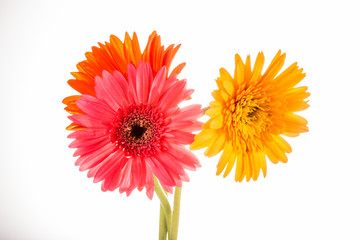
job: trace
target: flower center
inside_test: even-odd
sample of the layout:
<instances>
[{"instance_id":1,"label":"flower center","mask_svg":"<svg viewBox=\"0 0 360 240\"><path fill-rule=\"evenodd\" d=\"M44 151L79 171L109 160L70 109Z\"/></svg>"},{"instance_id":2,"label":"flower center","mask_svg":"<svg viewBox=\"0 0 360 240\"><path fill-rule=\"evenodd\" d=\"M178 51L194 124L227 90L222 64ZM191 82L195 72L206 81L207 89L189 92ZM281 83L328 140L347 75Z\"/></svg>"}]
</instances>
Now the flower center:
<instances>
[{"instance_id":1,"label":"flower center","mask_svg":"<svg viewBox=\"0 0 360 240\"><path fill-rule=\"evenodd\" d=\"M135 124L137 125L132 126L131 133L131 137L134 137L136 140L142 138L143 135L146 131L147 130L146 127L142 127L142 126Z\"/></svg>"},{"instance_id":2,"label":"flower center","mask_svg":"<svg viewBox=\"0 0 360 240\"><path fill-rule=\"evenodd\" d=\"M228 128L229 133L231 138L246 140L246 139L259 137L261 133L265 130L269 123L269 119L267 110L268 108L268 103L267 96L262 92L258 89L254 89L248 88L246 91L238 92L236 98L229 100L227 104L228 111L225 117L225 122Z\"/></svg>"},{"instance_id":3,"label":"flower center","mask_svg":"<svg viewBox=\"0 0 360 240\"><path fill-rule=\"evenodd\" d=\"M126 155L133 155L148 156L153 154L163 147L160 140L164 130L164 123L162 114L158 110L145 105L132 105L126 109L118 109L116 118L114 119L112 128L110 130L111 142L116 143L119 148L123 149Z\"/></svg>"}]
</instances>

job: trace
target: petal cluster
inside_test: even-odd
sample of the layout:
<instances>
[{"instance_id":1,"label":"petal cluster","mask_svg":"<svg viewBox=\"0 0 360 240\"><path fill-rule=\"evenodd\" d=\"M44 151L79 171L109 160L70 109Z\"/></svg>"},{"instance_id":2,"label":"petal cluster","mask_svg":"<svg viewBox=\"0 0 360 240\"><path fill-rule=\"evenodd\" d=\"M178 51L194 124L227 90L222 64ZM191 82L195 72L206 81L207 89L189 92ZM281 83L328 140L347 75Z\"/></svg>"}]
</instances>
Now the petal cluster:
<instances>
[{"instance_id":1,"label":"petal cluster","mask_svg":"<svg viewBox=\"0 0 360 240\"><path fill-rule=\"evenodd\" d=\"M86 58L87 59L77 64L77 72L72 72L74 79L67 80L70 86L81 94L85 94L96 97L94 86L95 86L95 77L101 77L104 70L110 73L117 71L127 78L127 66L130 63L137 67L140 61L147 62L150 64L154 76L164 65L168 71L172 61L180 46L169 45L166 49L161 44L161 37L154 31L149 37L147 44L143 52L141 52L140 47L136 33L134 33L132 39L127 32L123 43L118 37L111 35L110 37L110 41L104 43L106 44L99 43L99 47L92 47L92 51L85 53ZM64 99L62 103L66 104L65 110L71 114L83 114L83 113L76 104L76 100L80 99L80 95L72 95ZM184 67L186 63L181 63L173 69L170 75L173 74L179 74ZM75 130L84 129L84 126L73 123L67 127L67 130ZM166 71L167 77L169 75Z\"/></svg>"},{"instance_id":2,"label":"petal cluster","mask_svg":"<svg viewBox=\"0 0 360 240\"><path fill-rule=\"evenodd\" d=\"M76 162L81 171L88 170L88 177L93 177L95 182L102 182L102 191L112 191L118 188L120 192L126 192L128 196L136 187L140 192L144 187L149 198L153 197L154 186L153 175L157 177L160 183L166 191L172 192L172 187L177 186L181 187L182 181L188 181L188 176L184 169L194 170L201 165L193 154L183 146L192 143L194 138L193 131L201 130L201 123L196 120L202 115L201 105L192 105L182 108L177 107L180 102L190 97L194 90L186 89L186 80L177 80L177 74L172 74L167 78L167 69L165 65L155 74L150 63L139 62L136 67L130 62L126 68L127 78L120 72L116 70L111 73L103 70L102 77L95 76L94 87L96 97L84 93L76 102L77 107L81 110L82 114L75 114L69 117L74 123L85 127L70 134L69 138L75 139L69 146L76 149L74 156L79 156Z\"/></svg>"},{"instance_id":3,"label":"petal cluster","mask_svg":"<svg viewBox=\"0 0 360 240\"><path fill-rule=\"evenodd\" d=\"M265 72L263 74L264 58L263 52L258 54L253 69L251 65L250 56L243 62L239 55L235 55L235 69L233 77L224 69L220 68L220 76L216 81L219 89L212 92L214 99L210 104L210 109L205 112L211 118L203 125L203 129L195 138L194 143L190 146L191 150L206 148L205 155L210 157L222 152L217 168L217 176L224 171L225 178L235 166L235 181L242 181L245 177L248 182L250 179L257 180L261 169L265 178L267 169L265 155L272 163L287 162L286 153L291 153L291 147L281 135L292 137L308 131L307 123L305 119L294 113L305 109L309 106L305 99L310 95L307 91L308 87L295 87L305 76L301 69L294 63L285 70L279 73L285 62L285 55L279 51L274 58Z\"/></svg>"}]
</instances>

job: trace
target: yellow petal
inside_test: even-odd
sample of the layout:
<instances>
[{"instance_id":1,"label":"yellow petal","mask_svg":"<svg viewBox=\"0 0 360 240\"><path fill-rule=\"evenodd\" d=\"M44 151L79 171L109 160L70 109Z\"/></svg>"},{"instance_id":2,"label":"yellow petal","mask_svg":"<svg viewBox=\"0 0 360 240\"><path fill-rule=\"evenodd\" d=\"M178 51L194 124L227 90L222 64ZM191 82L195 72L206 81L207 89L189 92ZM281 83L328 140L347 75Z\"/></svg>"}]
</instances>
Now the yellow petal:
<instances>
[{"instance_id":1,"label":"yellow petal","mask_svg":"<svg viewBox=\"0 0 360 240\"><path fill-rule=\"evenodd\" d=\"M225 103L229 101L230 97L228 93L224 90L222 91L220 91L221 96L223 99L223 100Z\"/></svg>"},{"instance_id":2,"label":"yellow petal","mask_svg":"<svg viewBox=\"0 0 360 240\"><path fill-rule=\"evenodd\" d=\"M212 107L208 110L207 110L205 114L210 117L215 117L221 114L222 112L222 107Z\"/></svg>"},{"instance_id":3,"label":"yellow petal","mask_svg":"<svg viewBox=\"0 0 360 240\"><path fill-rule=\"evenodd\" d=\"M276 55L273 59L269 66L265 72L262 78L265 81L270 81L276 76L283 66L285 61L286 54L285 53L281 55L281 50L279 50Z\"/></svg>"},{"instance_id":4,"label":"yellow petal","mask_svg":"<svg viewBox=\"0 0 360 240\"><path fill-rule=\"evenodd\" d=\"M274 140L270 142L265 142L265 150L266 154L272 162L276 164L277 163L280 161L284 163L286 163L288 160L286 155L284 151L278 147Z\"/></svg>"},{"instance_id":5,"label":"yellow petal","mask_svg":"<svg viewBox=\"0 0 360 240\"><path fill-rule=\"evenodd\" d=\"M249 82L252 76L251 65L250 55L248 55L246 59L244 73L244 79L246 83L246 86L250 85L249 84Z\"/></svg>"},{"instance_id":6,"label":"yellow petal","mask_svg":"<svg viewBox=\"0 0 360 240\"><path fill-rule=\"evenodd\" d=\"M251 179L252 173L252 163L253 159L252 161L251 156L249 153L245 153L243 154L244 158L244 169L246 177L246 181L249 181Z\"/></svg>"},{"instance_id":7,"label":"yellow petal","mask_svg":"<svg viewBox=\"0 0 360 240\"><path fill-rule=\"evenodd\" d=\"M236 167L235 177L235 181L239 182L243 181L245 175L244 166L244 160L242 152L241 154L237 154Z\"/></svg>"},{"instance_id":8,"label":"yellow petal","mask_svg":"<svg viewBox=\"0 0 360 240\"><path fill-rule=\"evenodd\" d=\"M222 127L223 125L223 119L224 119L223 115L220 115L214 118L210 119L210 128L214 129L218 129Z\"/></svg>"},{"instance_id":9,"label":"yellow petal","mask_svg":"<svg viewBox=\"0 0 360 240\"><path fill-rule=\"evenodd\" d=\"M217 170L216 175L219 175L224 169L227 164L230 157L234 151L233 146L232 148L232 144L229 140L229 142L226 142L225 145L223 153L222 153L218 163L217 166Z\"/></svg>"},{"instance_id":10,"label":"yellow petal","mask_svg":"<svg viewBox=\"0 0 360 240\"><path fill-rule=\"evenodd\" d=\"M223 68L222 67L219 71L220 73L220 77L224 80L226 80L232 82L233 80L232 76L231 76L227 70Z\"/></svg>"},{"instance_id":11,"label":"yellow petal","mask_svg":"<svg viewBox=\"0 0 360 240\"><path fill-rule=\"evenodd\" d=\"M293 64L287 69L274 79L274 81L278 82L279 86L283 86L283 88L291 88L293 87L301 81L307 75L301 71L303 71L303 69L299 69L296 62Z\"/></svg>"},{"instance_id":12,"label":"yellow petal","mask_svg":"<svg viewBox=\"0 0 360 240\"><path fill-rule=\"evenodd\" d=\"M245 66L241 58L237 53L235 56L235 64L236 64L235 68L234 77L235 81L237 84L237 86L240 86L244 81L244 70Z\"/></svg>"},{"instance_id":13,"label":"yellow petal","mask_svg":"<svg viewBox=\"0 0 360 240\"><path fill-rule=\"evenodd\" d=\"M260 162L259 155L257 151L256 151L252 153L252 158L251 156L252 162L252 167L253 167L252 169L253 171L252 178L255 182L256 181L260 173Z\"/></svg>"},{"instance_id":14,"label":"yellow petal","mask_svg":"<svg viewBox=\"0 0 360 240\"><path fill-rule=\"evenodd\" d=\"M222 91L218 90L214 90L211 94L214 98L216 101L216 102L220 102L221 104L225 104L226 100L225 102L223 96Z\"/></svg>"},{"instance_id":15,"label":"yellow petal","mask_svg":"<svg viewBox=\"0 0 360 240\"><path fill-rule=\"evenodd\" d=\"M230 96L233 98L235 98L235 93L236 93L235 89L234 84L231 80L231 82L226 80L224 82L223 80L223 85L226 91L229 95Z\"/></svg>"},{"instance_id":16,"label":"yellow petal","mask_svg":"<svg viewBox=\"0 0 360 240\"><path fill-rule=\"evenodd\" d=\"M294 96L295 98L299 98L303 99L306 98L310 96L310 93L306 92L308 89L308 87L304 86L300 86L302 87L291 88L288 90L286 94L289 96L287 97Z\"/></svg>"},{"instance_id":17,"label":"yellow petal","mask_svg":"<svg viewBox=\"0 0 360 240\"><path fill-rule=\"evenodd\" d=\"M250 81L251 82L257 83L259 79L260 78L264 63L265 60L264 56L262 52L260 52L257 57L254 66L253 73L252 77Z\"/></svg>"},{"instance_id":18,"label":"yellow petal","mask_svg":"<svg viewBox=\"0 0 360 240\"><path fill-rule=\"evenodd\" d=\"M261 168L263 172L263 176L266 177L267 170L267 166L265 154L262 150L261 152L259 151L258 153L258 157L260 165L260 169Z\"/></svg>"},{"instance_id":19,"label":"yellow petal","mask_svg":"<svg viewBox=\"0 0 360 240\"><path fill-rule=\"evenodd\" d=\"M282 135L289 137L296 137L300 135L300 133L293 133L287 132L283 132Z\"/></svg>"},{"instance_id":20,"label":"yellow petal","mask_svg":"<svg viewBox=\"0 0 360 240\"><path fill-rule=\"evenodd\" d=\"M236 157L236 155L235 151L231 151L231 153L228 159L228 163L223 176L224 178L228 176L228 175L232 169L234 165Z\"/></svg>"},{"instance_id":21,"label":"yellow petal","mask_svg":"<svg viewBox=\"0 0 360 240\"><path fill-rule=\"evenodd\" d=\"M286 96L286 100L288 104L287 109L287 111L292 112L296 112L304 110L309 107L308 101L304 101L304 99L308 98L310 95L310 93L305 91L309 88L305 87L298 87L296 88L291 88L287 91Z\"/></svg>"},{"instance_id":22,"label":"yellow petal","mask_svg":"<svg viewBox=\"0 0 360 240\"><path fill-rule=\"evenodd\" d=\"M268 148L265 148L264 150L266 155L273 164L277 164L279 161L274 155Z\"/></svg>"},{"instance_id":23,"label":"yellow petal","mask_svg":"<svg viewBox=\"0 0 360 240\"><path fill-rule=\"evenodd\" d=\"M210 129L203 129L199 134L195 136L194 142L190 145L190 150L197 150L209 146L211 142L213 137L216 137L216 134L214 130Z\"/></svg>"},{"instance_id":24,"label":"yellow petal","mask_svg":"<svg viewBox=\"0 0 360 240\"><path fill-rule=\"evenodd\" d=\"M292 151L292 149L290 145L285 139L278 135L277 136L273 136L273 138L277 146L285 152L287 153L291 153Z\"/></svg>"},{"instance_id":25,"label":"yellow petal","mask_svg":"<svg viewBox=\"0 0 360 240\"><path fill-rule=\"evenodd\" d=\"M223 150L225 144L226 138L226 134L223 133L223 134L214 141L208 148L205 152L205 156L211 157L216 155L217 154L222 150Z\"/></svg>"},{"instance_id":26,"label":"yellow petal","mask_svg":"<svg viewBox=\"0 0 360 240\"><path fill-rule=\"evenodd\" d=\"M211 107L223 107L223 104L221 102L217 101L211 101L209 105Z\"/></svg>"},{"instance_id":27,"label":"yellow petal","mask_svg":"<svg viewBox=\"0 0 360 240\"><path fill-rule=\"evenodd\" d=\"M232 98L235 97L235 90L234 81L230 74L223 68L221 68L220 71L221 82L220 80L218 83L219 88L223 88L228 94L228 95L232 97Z\"/></svg>"},{"instance_id":28,"label":"yellow petal","mask_svg":"<svg viewBox=\"0 0 360 240\"><path fill-rule=\"evenodd\" d=\"M306 119L298 115L292 113L288 113L283 117L283 121L285 124L284 128L284 132L293 133L300 133L307 132L308 130L307 123L308 123Z\"/></svg>"}]
</instances>

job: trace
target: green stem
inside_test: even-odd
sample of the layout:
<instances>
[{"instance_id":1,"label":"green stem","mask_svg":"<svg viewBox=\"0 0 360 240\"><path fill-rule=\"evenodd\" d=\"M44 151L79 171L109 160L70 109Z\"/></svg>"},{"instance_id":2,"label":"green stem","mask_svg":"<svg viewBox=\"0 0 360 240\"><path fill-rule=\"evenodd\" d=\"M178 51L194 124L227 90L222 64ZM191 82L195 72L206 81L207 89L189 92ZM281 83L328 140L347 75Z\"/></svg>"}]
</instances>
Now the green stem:
<instances>
[{"instance_id":1,"label":"green stem","mask_svg":"<svg viewBox=\"0 0 360 240\"><path fill-rule=\"evenodd\" d=\"M163 212L165 216L166 224L166 228L168 232L171 228L171 208L166 195L165 194L156 177L154 175L154 189L160 201L161 206L163 210ZM161 232L160 234L159 232L159 238L160 236ZM161 210L160 213L161 215ZM166 236L166 231L165 234Z\"/></svg>"},{"instance_id":2,"label":"green stem","mask_svg":"<svg viewBox=\"0 0 360 240\"><path fill-rule=\"evenodd\" d=\"M210 109L210 106L208 106L201 109L203 111L203 115L202 116L204 115L206 111Z\"/></svg>"},{"instance_id":3,"label":"green stem","mask_svg":"<svg viewBox=\"0 0 360 240\"><path fill-rule=\"evenodd\" d=\"M167 230L165 214L163 208L160 203L160 212L159 229L159 240L166 240Z\"/></svg>"},{"instance_id":4,"label":"green stem","mask_svg":"<svg viewBox=\"0 0 360 240\"><path fill-rule=\"evenodd\" d=\"M173 210L172 220L171 224L170 235L170 240L177 240L178 231L179 223L180 206L181 192L181 188L177 187L175 187L174 203Z\"/></svg>"}]
</instances>

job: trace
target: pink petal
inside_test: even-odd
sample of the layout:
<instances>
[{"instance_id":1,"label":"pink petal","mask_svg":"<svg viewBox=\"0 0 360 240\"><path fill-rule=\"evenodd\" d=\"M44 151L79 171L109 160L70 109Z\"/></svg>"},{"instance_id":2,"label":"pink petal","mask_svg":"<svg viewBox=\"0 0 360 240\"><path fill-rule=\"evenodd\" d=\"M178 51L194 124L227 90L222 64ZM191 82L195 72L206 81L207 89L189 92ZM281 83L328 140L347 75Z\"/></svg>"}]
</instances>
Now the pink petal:
<instances>
[{"instance_id":1,"label":"pink petal","mask_svg":"<svg viewBox=\"0 0 360 240\"><path fill-rule=\"evenodd\" d=\"M147 186L146 189L146 194L149 199L152 200L154 192L154 187L152 186Z\"/></svg>"},{"instance_id":2,"label":"pink petal","mask_svg":"<svg viewBox=\"0 0 360 240\"><path fill-rule=\"evenodd\" d=\"M163 164L161 164L156 155L149 157L147 160L148 167L153 174L158 178L159 182L163 185L175 186L175 182L170 172L165 168Z\"/></svg>"},{"instance_id":3,"label":"pink petal","mask_svg":"<svg viewBox=\"0 0 360 240\"><path fill-rule=\"evenodd\" d=\"M145 63L145 65L141 60L138 65L136 77L136 86L137 94L139 101L139 103L147 104L148 100L149 91L149 87L153 80L153 73L151 67L149 63Z\"/></svg>"},{"instance_id":4,"label":"pink petal","mask_svg":"<svg viewBox=\"0 0 360 240\"><path fill-rule=\"evenodd\" d=\"M132 192L135 188L135 186L134 186L130 187L130 188L126 190L126 196L128 197Z\"/></svg>"},{"instance_id":5,"label":"pink petal","mask_svg":"<svg viewBox=\"0 0 360 240\"><path fill-rule=\"evenodd\" d=\"M189 125L193 123L193 121L173 121L168 125L167 126L168 128L172 130L175 129L181 129L188 126Z\"/></svg>"},{"instance_id":6,"label":"pink petal","mask_svg":"<svg viewBox=\"0 0 360 240\"><path fill-rule=\"evenodd\" d=\"M128 78L129 88L129 96L133 99L129 99L132 103L139 104L139 102L136 89L136 69L133 64L129 63L127 69Z\"/></svg>"},{"instance_id":7,"label":"pink petal","mask_svg":"<svg viewBox=\"0 0 360 240\"><path fill-rule=\"evenodd\" d=\"M183 120L181 121L188 120L192 120L200 118L203 114L203 111L200 104L194 104L196 105L192 105L181 108L180 111L176 112L172 117L173 120Z\"/></svg>"},{"instance_id":8,"label":"pink petal","mask_svg":"<svg viewBox=\"0 0 360 240\"><path fill-rule=\"evenodd\" d=\"M196 135L188 132L178 131L175 130L175 131L168 132L174 136L173 138L169 138L168 141L172 141L170 142L180 144L186 145L190 145L194 140L194 136Z\"/></svg>"},{"instance_id":9,"label":"pink petal","mask_svg":"<svg viewBox=\"0 0 360 240\"><path fill-rule=\"evenodd\" d=\"M119 167L118 163L120 162L124 155L122 151L116 151L108 156L102 163L98 165L98 170L95 175L94 178L94 183L98 182L108 177L109 173L112 173L115 169Z\"/></svg>"},{"instance_id":10,"label":"pink petal","mask_svg":"<svg viewBox=\"0 0 360 240\"><path fill-rule=\"evenodd\" d=\"M157 102L160 96L160 94L162 91L166 78L166 68L167 67L163 66L156 75L152 84L151 89L149 95L149 104L155 105Z\"/></svg>"},{"instance_id":11,"label":"pink petal","mask_svg":"<svg viewBox=\"0 0 360 240\"><path fill-rule=\"evenodd\" d=\"M188 127L184 127L184 128L180 130L184 131L189 132L199 131L203 129L202 124L203 126L203 123L198 121L193 122L190 126L189 124Z\"/></svg>"},{"instance_id":12,"label":"pink petal","mask_svg":"<svg viewBox=\"0 0 360 240\"><path fill-rule=\"evenodd\" d=\"M190 97L194 92L194 90L192 89L186 89L184 95L182 97L183 100L190 98Z\"/></svg>"},{"instance_id":13,"label":"pink petal","mask_svg":"<svg viewBox=\"0 0 360 240\"><path fill-rule=\"evenodd\" d=\"M172 74L165 82L161 92L159 93L163 93L168 91L169 87L176 83L177 81L177 74Z\"/></svg>"},{"instance_id":14,"label":"pink petal","mask_svg":"<svg viewBox=\"0 0 360 240\"><path fill-rule=\"evenodd\" d=\"M179 111L180 113L180 108L178 106L174 106L176 107L168 108L164 113L164 118L173 118L173 116L175 116Z\"/></svg>"},{"instance_id":15,"label":"pink petal","mask_svg":"<svg viewBox=\"0 0 360 240\"><path fill-rule=\"evenodd\" d=\"M137 156L134 156L132 163L131 170L131 177L132 181L131 185L138 186L141 178L142 167L141 158Z\"/></svg>"},{"instance_id":16,"label":"pink petal","mask_svg":"<svg viewBox=\"0 0 360 240\"><path fill-rule=\"evenodd\" d=\"M116 90L116 91L119 95L119 99L121 99L121 103L122 107L125 107L129 105L130 104L129 95L129 86L127 81L121 73L117 71L114 71L113 76L113 77L116 82L118 86L118 87Z\"/></svg>"},{"instance_id":17,"label":"pink petal","mask_svg":"<svg viewBox=\"0 0 360 240\"><path fill-rule=\"evenodd\" d=\"M180 187L182 187L182 183L184 180L185 182L188 177L183 177L179 175L177 175L174 173L172 173L172 177L173 177L175 182L175 186Z\"/></svg>"},{"instance_id":18,"label":"pink petal","mask_svg":"<svg viewBox=\"0 0 360 240\"><path fill-rule=\"evenodd\" d=\"M118 168L116 169L115 169L113 173L108 176L102 183L102 191L113 191L117 188L119 187L120 174L122 169Z\"/></svg>"},{"instance_id":19,"label":"pink petal","mask_svg":"<svg viewBox=\"0 0 360 240\"><path fill-rule=\"evenodd\" d=\"M113 109L113 111L116 111L120 106L116 99L115 100L114 92L109 86L109 81L114 81L112 76L107 72L104 69L103 74L103 78L101 78L97 76L95 78L95 91L97 98L101 99Z\"/></svg>"},{"instance_id":20,"label":"pink petal","mask_svg":"<svg viewBox=\"0 0 360 240\"><path fill-rule=\"evenodd\" d=\"M130 157L124 167L120 175L119 190L122 191L123 191L130 188L131 186L131 171L132 161L133 161L132 157Z\"/></svg>"},{"instance_id":21,"label":"pink petal","mask_svg":"<svg viewBox=\"0 0 360 240\"><path fill-rule=\"evenodd\" d=\"M138 190L141 191L144 187L146 184L147 177L146 164L144 159L141 159L139 166L140 168L140 173Z\"/></svg>"},{"instance_id":22,"label":"pink petal","mask_svg":"<svg viewBox=\"0 0 360 240\"><path fill-rule=\"evenodd\" d=\"M111 122L116 114L107 104L96 98L88 95L81 95L81 99L76 101L76 104L82 111L96 119L97 119L103 122Z\"/></svg>"},{"instance_id":23,"label":"pink petal","mask_svg":"<svg viewBox=\"0 0 360 240\"><path fill-rule=\"evenodd\" d=\"M183 97L186 85L186 81L182 80L181 80L172 85L160 98L159 102L158 103L158 107L162 109L165 109L173 107L179 104L180 101L184 100Z\"/></svg>"},{"instance_id":24,"label":"pink petal","mask_svg":"<svg viewBox=\"0 0 360 240\"><path fill-rule=\"evenodd\" d=\"M95 166L105 159L108 155L112 153L114 149L114 147L112 144L108 144L103 147L96 150L88 154L83 155L79 157L75 164L80 166L79 170L82 171L89 169Z\"/></svg>"},{"instance_id":25,"label":"pink petal","mask_svg":"<svg viewBox=\"0 0 360 240\"><path fill-rule=\"evenodd\" d=\"M120 178L120 174L121 174L124 167L128 160L128 158L124 157L122 153L121 152L121 156L115 157L118 158L118 162L116 162L116 166L108 175L104 180L105 183L102 186L103 191L108 191L106 190L112 191L119 187ZM91 169L88 174L88 178L94 176L99 168L99 164L94 172L95 173L89 173L94 169Z\"/></svg>"},{"instance_id":26,"label":"pink petal","mask_svg":"<svg viewBox=\"0 0 360 240\"><path fill-rule=\"evenodd\" d=\"M75 139L74 142L73 140L69 146L69 148L81 148L95 145L100 143L109 138L107 137L109 136L102 136L97 138L82 140L84 139Z\"/></svg>"},{"instance_id":27,"label":"pink petal","mask_svg":"<svg viewBox=\"0 0 360 240\"><path fill-rule=\"evenodd\" d=\"M167 126L168 130L171 131L174 129L177 129L182 131L186 131L190 132L200 130L202 129L202 123L198 122L190 121L173 121L168 125Z\"/></svg>"},{"instance_id":28,"label":"pink petal","mask_svg":"<svg viewBox=\"0 0 360 240\"><path fill-rule=\"evenodd\" d=\"M93 139L107 135L107 130L105 129L98 129L89 128L81 130L80 130L73 132L67 136L69 137L67 138L74 139L78 139L76 140L84 139L88 140Z\"/></svg>"},{"instance_id":29,"label":"pink petal","mask_svg":"<svg viewBox=\"0 0 360 240\"><path fill-rule=\"evenodd\" d=\"M166 192L170 193L171 195L173 192L173 187L165 185L162 185L162 186ZM179 185L178 187L180 187Z\"/></svg>"},{"instance_id":30,"label":"pink petal","mask_svg":"<svg viewBox=\"0 0 360 240\"><path fill-rule=\"evenodd\" d=\"M153 198L154 188L154 182L153 173L152 173L146 160L145 161L146 179L145 187L146 191L146 194L150 200Z\"/></svg>"},{"instance_id":31,"label":"pink petal","mask_svg":"<svg viewBox=\"0 0 360 240\"><path fill-rule=\"evenodd\" d=\"M157 158L160 163L174 174L175 176L179 176L185 178L183 179L187 179L188 178L186 173L181 165L167 152L160 152ZM164 184L167 185L169 184Z\"/></svg>"},{"instance_id":32,"label":"pink petal","mask_svg":"<svg viewBox=\"0 0 360 240\"><path fill-rule=\"evenodd\" d=\"M79 148L74 152L73 156L75 157L81 155L90 154L98 149L99 149L111 143L109 138L104 138L102 141L95 143L91 145Z\"/></svg>"},{"instance_id":33,"label":"pink petal","mask_svg":"<svg viewBox=\"0 0 360 240\"><path fill-rule=\"evenodd\" d=\"M185 148L185 147L173 144L172 144L170 148L169 149L169 153L179 162L187 169L191 170L195 170L197 167L201 167L200 163L195 155L190 151Z\"/></svg>"},{"instance_id":34,"label":"pink petal","mask_svg":"<svg viewBox=\"0 0 360 240\"><path fill-rule=\"evenodd\" d=\"M76 114L78 115L73 115L68 117L69 119L77 124L84 126L88 128L95 128L106 129L108 125L107 123L99 121L99 120L89 115L81 114Z\"/></svg>"},{"instance_id":35,"label":"pink petal","mask_svg":"<svg viewBox=\"0 0 360 240\"><path fill-rule=\"evenodd\" d=\"M120 81L124 78L121 74L121 73L116 74L117 77L120 77L120 79L115 79L109 72L105 71L103 71L103 86L106 87L106 92L107 92L109 96L107 97L112 98L112 102L114 103L115 112L119 107L125 107L128 105L123 100L125 96L122 94L123 92L118 80L120 80ZM95 88L96 90L96 86L95 84Z\"/></svg>"}]
</instances>

